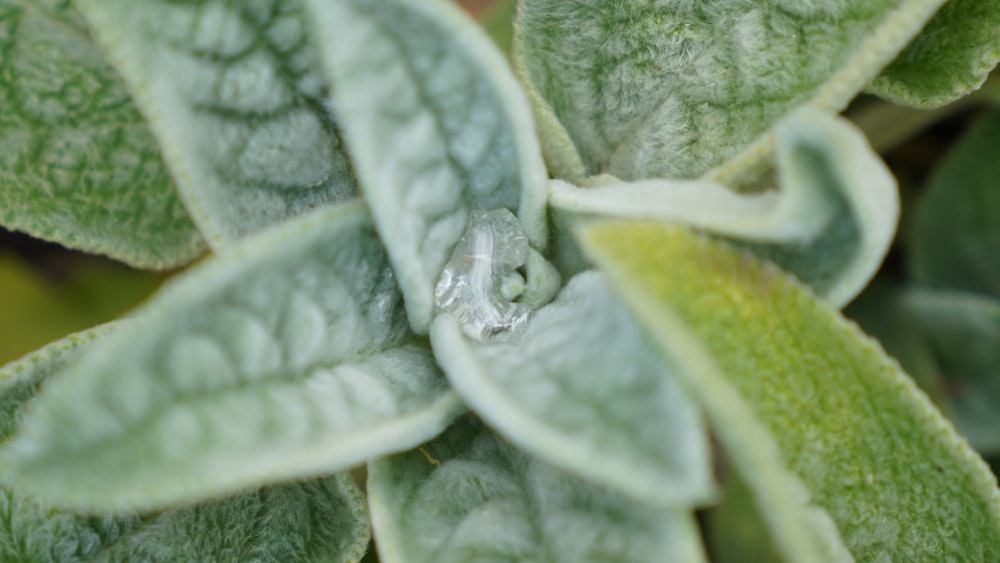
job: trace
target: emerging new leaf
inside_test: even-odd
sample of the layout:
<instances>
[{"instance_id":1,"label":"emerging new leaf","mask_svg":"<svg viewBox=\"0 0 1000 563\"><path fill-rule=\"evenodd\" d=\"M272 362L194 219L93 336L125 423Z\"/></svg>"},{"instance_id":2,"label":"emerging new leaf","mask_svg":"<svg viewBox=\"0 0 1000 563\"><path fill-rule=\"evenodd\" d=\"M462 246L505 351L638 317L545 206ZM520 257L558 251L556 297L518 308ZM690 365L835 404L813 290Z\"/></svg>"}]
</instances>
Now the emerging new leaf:
<instances>
[{"instance_id":1,"label":"emerging new leaf","mask_svg":"<svg viewBox=\"0 0 1000 563\"><path fill-rule=\"evenodd\" d=\"M86 27L68 2L55 0L23 1L0 0L0 225L88 252L101 253L140 268L164 269L184 264L203 252L205 246L181 202L163 164L156 143L113 70L90 39Z\"/></svg>"},{"instance_id":2,"label":"emerging new leaf","mask_svg":"<svg viewBox=\"0 0 1000 563\"><path fill-rule=\"evenodd\" d=\"M232 240L324 203L341 201L356 195L353 173L341 145L339 134L328 104L328 92L320 74L313 44L298 0L262 2L135 0L82 0L76 3L130 88L159 141L168 164L193 217L210 244L218 250Z\"/></svg>"},{"instance_id":3,"label":"emerging new leaf","mask_svg":"<svg viewBox=\"0 0 1000 563\"><path fill-rule=\"evenodd\" d=\"M623 307L610 295L599 273L587 272L573 278L554 302L536 312L522 329L482 343L464 337L456 320L445 314L435 319L430 333L436 357L458 393L479 414L507 438L535 456L579 476L605 485L642 502L687 507L705 503L714 497L708 441L703 422L687 394Z\"/></svg>"},{"instance_id":4,"label":"emerging new leaf","mask_svg":"<svg viewBox=\"0 0 1000 563\"><path fill-rule=\"evenodd\" d=\"M619 292L705 409L719 440L755 498L782 554L790 561L896 560L901 561L1000 560L1000 496L992 473L891 359L872 341L777 268L679 228L650 223L593 225L582 232L586 250L604 269L613 288Z\"/></svg>"},{"instance_id":5,"label":"emerging new leaf","mask_svg":"<svg viewBox=\"0 0 1000 563\"><path fill-rule=\"evenodd\" d=\"M370 467L368 490L377 545L383 563L463 563L471 561L543 561L547 563L645 563L655 561L702 563L705 559L696 525L689 511L658 508L628 500L587 483L536 460L507 445L471 417L461 419L441 437L417 450L374 462Z\"/></svg>"},{"instance_id":6,"label":"emerging new leaf","mask_svg":"<svg viewBox=\"0 0 1000 563\"><path fill-rule=\"evenodd\" d=\"M438 0L310 0L308 4L324 66L332 84L333 99L365 196L399 278L411 324L418 333L426 333L433 314L435 285L475 210L486 211L505 208L516 213L532 246L540 250L546 245L545 190L546 173L535 136L529 105L500 53L478 27L449 2Z\"/></svg>"},{"instance_id":7,"label":"emerging new leaf","mask_svg":"<svg viewBox=\"0 0 1000 563\"><path fill-rule=\"evenodd\" d=\"M26 414L18 435L3 449L3 482L58 506L103 513L159 508L171 504L196 501L286 479L333 473L380 455L409 448L439 433L460 408L437 369L427 345L411 335L391 270L362 205L358 204L318 210L236 246L229 255L193 270L160 293L133 322L130 330L116 333L50 384Z\"/></svg>"}]
</instances>

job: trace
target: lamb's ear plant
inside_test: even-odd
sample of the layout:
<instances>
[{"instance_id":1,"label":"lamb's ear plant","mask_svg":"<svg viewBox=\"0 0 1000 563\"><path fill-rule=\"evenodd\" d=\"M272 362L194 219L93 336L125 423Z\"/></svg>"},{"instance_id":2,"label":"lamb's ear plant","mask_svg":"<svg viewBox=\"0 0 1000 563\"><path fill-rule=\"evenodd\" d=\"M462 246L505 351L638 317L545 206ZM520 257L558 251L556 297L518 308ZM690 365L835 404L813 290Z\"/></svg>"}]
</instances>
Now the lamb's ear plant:
<instances>
[{"instance_id":1,"label":"lamb's ear plant","mask_svg":"<svg viewBox=\"0 0 1000 563\"><path fill-rule=\"evenodd\" d=\"M371 539L382 561L701 561L739 551L746 534L719 523L754 525L762 551L782 561L1000 561L1000 494L990 469L893 360L838 311L867 286L893 243L900 207L895 179L858 128L836 114L864 90L910 106L940 106L976 90L1000 57L1000 8L962 0L639 2L520 0L515 22L513 68L471 19L446 0L0 0L0 220L12 228L152 269L183 265L208 245L213 255L178 276L128 319L68 337L2 369L0 401L0 552L5 560L359 561ZM996 448L997 382L988 354L998 340L997 200L987 184L996 166L997 117L992 114L939 173L913 234L917 288L905 300L945 364L984 394L954 406L959 425L980 448ZM951 207L969 220L947 224L933 213ZM716 517L696 519L696 512L720 504ZM354 480L368 464L363 494Z\"/></svg>"}]
</instances>

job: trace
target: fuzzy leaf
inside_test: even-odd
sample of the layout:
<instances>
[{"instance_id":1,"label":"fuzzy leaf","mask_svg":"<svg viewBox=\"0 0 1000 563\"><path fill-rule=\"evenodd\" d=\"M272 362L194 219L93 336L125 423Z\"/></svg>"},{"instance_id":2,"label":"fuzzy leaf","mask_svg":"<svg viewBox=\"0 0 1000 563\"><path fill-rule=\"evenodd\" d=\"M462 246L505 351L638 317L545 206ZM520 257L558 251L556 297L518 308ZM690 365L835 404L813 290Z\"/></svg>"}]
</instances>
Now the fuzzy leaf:
<instances>
[{"instance_id":1,"label":"fuzzy leaf","mask_svg":"<svg viewBox=\"0 0 1000 563\"><path fill-rule=\"evenodd\" d=\"M321 204L345 200L356 195L353 173L342 147L302 10L298 0L274 0L261 2L137 0L81 0L76 3L128 85L158 139L170 169L195 220L213 248L219 249L231 240Z\"/></svg>"},{"instance_id":2,"label":"fuzzy leaf","mask_svg":"<svg viewBox=\"0 0 1000 563\"><path fill-rule=\"evenodd\" d=\"M158 508L169 504L191 502L278 481L339 471L376 456L412 447L441 431L458 408L426 345L409 333L399 293L379 242L362 207L356 204L321 210L234 247L228 257L204 264L166 288L141 312L129 331L117 333L51 384L29 410L17 436L3 449L3 482L57 506L104 513Z\"/></svg>"},{"instance_id":3,"label":"fuzzy leaf","mask_svg":"<svg viewBox=\"0 0 1000 563\"><path fill-rule=\"evenodd\" d=\"M659 180L609 183L605 186L578 188L555 179L550 188L552 206L560 212L582 216L610 216L653 219L687 224L735 241L792 272L835 305L843 306L860 292L876 272L892 243L900 210L896 182L860 132L847 121L808 110L794 114L777 128L778 142L776 158L780 189L746 195L707 181Z\"/></svg>"},{"instance_id":4,"label":"fuzzy leaf","mask_svg":"<svg viewBox=\"0 0 1000 563\"><path fill-rule=\"evenodd\" d=\"M261 489L235 497L148 517L126 534L101 550L94 560L99 562L142 561L165 563L180 561L277 561L293 563L357 563L364 555L371 538L363 495L349 474L340 474L333 477Z\"/></svg>"},{"instance_id":5,"label":"fuzzy leaf","mask_svg":"<svg viewBox=\"0 0 1000 563\"><path fill-rule=\"evenodd\" d=\"M279 561L293 563L358 562L364 554L370 538L363 496L349 475L344 474L325 479L263 489L231 498L145 517L130 516L115 518L86 517L51 509L30 498L0 489L0 556L5 561L47 562L84 561L105 562L138 561L162 563L181 561Z\"/></svg>"},{"instance_id":6,"label":"fuzzy leaf","mask_svg":"<svg viewBox=\"0 0 1000 563\"><path fill-rule=\"evenodd\" d=\"M621 498L533 459L507 445L473 419L464 417L442 436L418 450L374 462L369 469L369 497L378 552L383 563L463 563L469 561L536 561L550 563L571 563L675 561L681 563L697 563L705 560L692 516L684 510L654 508Z\"/></svg>"},{"instance_id":7,"label":"fuzzy leaf","mask_svg":"<svg viewBox=\"0 0 1000 563\"><path fill-rule=\"evenodd\" d=\"M573 278L553 303L535 312L525 327L508 335L481 343L465 337L454 317L439 315L432 325L431 338L438 361L465 402L508 439L536 457L640 501L684 507L707 503L714 497L708 441L703 422L687 394L620 304L611 296L599 274L590 271Z\"/></svg>"},{"instance_id":8,"label":"fuzzy leaf","mask_svg":"<svg viewBox=\"0 0 1000 563\"><path fill-rule=\"evenodd\" d=\"M37 394L43 382L50 376L63 370L72 363L78 360L84 351L95 342L128 322L122 322L103 325L67 336L0 368L0 443L8 440L15 430L22 409L26 402Z\"/></svg>"},{"instance_id":9,"label":"fuzzy leaf","mask_svg":"<svg viewBox=\"0 0 1000 563\"><path fill-rule=\"evenodd\" d=\"M957 145L935 172L917 210L912 233L910 271L917 281L930 287L959 289L1000 297L1000 211L1000 190L996 184L1000 173L1000 109L987 114Z\"/></svg>"},{"instance_id":10,"label":"fuzzy leaf","mask_svg":"<svg viewBox=\"0 0 1000 563\"><path fill-rule=\"evenodd\" d=\"M546 244L545 193L546 173L534 133L530 108L503 57L477 26L449 2L441 0L312 0L308 1L325 68L333 86L334 101L362 187L404 293L410 321L417 332L425 333L432 317L435 284L467 224L471 211L505 208L517 213L533 246L542 250Z\"/></svg>"},{"instance_id":11,"label":"fuzzy leaf","mask_svg":"<svg viewBox=\"0 0 1000 563\"><path fill-rule=\"evenodd\" d=\"M1000 61L1000 0L952 0L946 2L926 27L899 56L869 87L869 91L895 103L924 108L943 106L976 90L984 83L989 73Z\"/></svg>"},{"instance_id":12,"label":"fuzzy leaf","mask_svg":"<svg viewBox=\"0 0 1000 563\"><path fill-rule=\"evenodd\" d=\"M607 173L627 180L654 177L694 178L711 171L714 179L729 183L766 157L775 143L773 126L794 107L811 106L824 111L839 111L888 64L933 14L944 0L854 0L811 2L784 0L764 4L750 0L704 3L666 1L638 2L523 0L516 24L514 58L532 93L543 136L554 137L543 142L555 175L572 181L586 175ZM560 165L577 161L579 168Z\"/></svg>"},{"instance_id":13,"label":"fuzzy leaf","mask_svg":"<svg viewBox=\"0 0 1000 563\"><path fill-rule=\"evenodd\" d=\"M141 268L162 269L184 264L204 251L204 244L181 202L163 164L156 143L110 65L90 39L85 25L66 0L0 0L0 225L84 251L103 254Z\"/></svg>"},{"instance_id":14,"label":"fuzzy leaf","mask_svg":"<svg viewBox=\"0 0 1000 563\"><path fill-rule=\"evenodd\" d=\"M317 481L259 490L238 497L154 515L111 518L84 517L52 509L30 497L0 487L0 558L4 561L58 562L69 561L148 561L153 562L211 560L219 561L272 560L295 562L357 562L362 556L370 537L363 497L351 478L345 475ZM100 327L69 336L0 369L0 440L6 440L15 429L25 404L33 398L44 381L79 359L86 350L95 346L111 332L127 330L128 322Z\"/></svg>"},{"instance_id":15,"label":"fuzzy leaf","mask_svg":"<svg viewBox=\"0 0 1000 563\"><path fill-rule=\"evenodd\" d=\"M952 408L957 426L976 448L988 455L1000 454L1000 345L1000 299L956 291L930 290L912 290L905 295L904 302L911 320L926 338L930 348L939 363L943 378L941 382L947 402Z\"/></svg>"},{"instance_id":16,"label":"fuzzy leaf","mask_svg":"<svg viewBox=\"0 0 1000 563\"><path fill-rule=\"evenodd\" d=\"M585 246L661 349L669 357L707 413L722 446L751 490L783 556L789 561L878 560L919 561L983 561L1000 559L1000 493L988 468L881 349L838 314L776 268L679 228L652 223L616 223L590 227L583 231Z\"/></svg>"}]
</instances>

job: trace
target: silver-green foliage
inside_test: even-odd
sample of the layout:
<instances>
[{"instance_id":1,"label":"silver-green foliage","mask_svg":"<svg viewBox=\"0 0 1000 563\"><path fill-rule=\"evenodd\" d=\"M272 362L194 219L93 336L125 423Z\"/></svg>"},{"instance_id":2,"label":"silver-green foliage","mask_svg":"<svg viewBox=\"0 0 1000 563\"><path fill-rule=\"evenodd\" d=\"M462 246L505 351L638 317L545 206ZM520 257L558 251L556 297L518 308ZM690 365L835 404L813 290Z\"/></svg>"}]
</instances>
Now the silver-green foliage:
<instances>
[{"instance_id":1,"label":"silver-green foliage","mask_svg":"<svg viewBox=\"0 0 1000 563\"><path fill-rule=\"evenodd\" d=\"M156 514L118 516L83 516L56 509L20 492L0 487L0 559L11 562L134 561L163 562L205 560L223 561L338 562L358 561L370 537L363 497L350 476L340 476L258 490L235 497ZM0 369L0 439L7 439L17 426L23 410L48 378L78 360L85 351L113 333L131 329L128 321L72 335Z\"/></svg>"},{"instance_id":2,"label":"silver-green foliage","mask_svg":"<svg viewBox=\"0 0 1000 563\"><path fill-rule=\"evenodd\" d=\"M78 7L147 119L191 214L219 255L185 273L77 360L61 363L50 348L16 365L33 374L53 372L36 398L34 378L8 380L0 471L10 523L0 540L28 558L72 559L81 546L107 560L358 560L369 537L357 491L343 471L369 461L369 502L380 556L387 561L702 561L705 557L692 513L716 496L703 417L749 494L769 540L788 561L996 559L1000 535L996 480L890 360L805 286L777 271L780 264L837 306L851 299L873 274L892 240L898 205L894 182L857 130L833 116L917 36L913 49L936 43L935 30L956 28L949 11L918 36L943 0L677 1L521 0L515 58L528 85L524 92L488 40L447 0L78 0ZM948 50L948 59L988 60L991 46L979 28L967 30L980 46ZM964 92L970 73L934 71L934 91ZM631 223L582 227L584 255L571 241L578 224L611 214ZM728 243L694 236L681 228L635 223L649 217L705 229ZM517 322L497 321L496 304L516 312ZM557 180L547 184L542 149ZM476 412L446 428L466 406Z\"/></svg>"},{"instance_id":3,"label":"silver-green foliage","mask_svg":"<svg viewBox=\"0 0 1000 563\"><path fill-rule=\"evenodd\" d=\"M508 445L473 418L463 418L440 437L426 445L423 452L413 451L381 460L371 466L368 486L374 529L381 559L386 563L462 563L470 561L541 561L553 563L574 563L674 561L685 563L698 563L705 560L692 516L684 511L635 503L529 457Z\"/></svg>"},{"instance_id":4,"label":"silver-green foliage","mask_svg":"<svg viewBox=\"0 0 1000 563\"><path fill-rule=\"evenodd\" d=\"M77 4L126 82L158 138L166 160L193 217L213 248L323 203L343 200L356 194L354 180L328 100L329 96L299 0L271 0L252 2L217 0L174 2L166 0L80 0Z\"/></svg>"},{"instance_id":5,"label":"silver-green foliage","mask_svg":"<svg viewBox=\"0 0 1000 563\"><path fill-rule=\"evenodd\" d=\"M631 496L639 501L678 506L695 506L711 500L714 495L707 436L700 414L693 408L692 400L620 304L613 298L597 272L584 272L570 281L554 302L536 313L523 330L507 338L480 343L465 337L454 318L442 315L432 324L431 337L438 359L453 385L471 407L517 445L539 458Z\"/></svg>"},{"instance_id":6,"label":"silver-green foliage","mask_svg":"<svg viewBox=\"0 0 1000 563\"><path fill-rule=\"evenodd\" d=\"M207 263L184 277L150 303L130 329L114 335L80 362L54 379L43 396L32 405L17 437L7 444L2 473L19 489L56 504L90 512L118 512L200 500L266 483L339 471L378 455L411 447L441 431L457 408L426 346L411 336L391 270L360 204L320 210L233 248L227 259Z\"/></svg>"},{"instance_id":7,"label":"silver-green foliage","mask_svg":"<svg viewBox=\"0 0 1000 563\"><path fill-rule=\"evenodd\" d=\"M144 268L168 268L188 262L204 250L204 243L184 209L160 157L157 144L115 72L91 40L86 26L67 0L0 1L0 225L90 252L100 253Z\"/></svg>"},{"instance_id":8,"label":"silver-green foliage","mask_svg":"<svg viewBox=\"0 0 1000 563\"><path fill-rule=\"evenodd\" d=\"M702 3L665 0L611 2L599 1L526 0L518 14L515 55L524 77L534 92L550 163L577 163L578 168L555 169L555 174L574 181L582 175L606 173L625 179L666 176L688 178L702 175L743 150L793 108L808 104L827 111L838 111L887 64L943 2L939 0L852 0L832 2L779 1L763 3L752 0ZM577 156L551 153L575 151ZM744 163L732 162L727 165L742 168Z\"/></svg>"},{"instance_id":9,"label":"silver-green foliage","mask_svg":"<svg viewBox=\"0 0 1000 563\"><path fill-rule=\"evenodd\" d=\"M399 277L411 322L418 332L425 333L432 317L434 285L468 223L470 211L506 208L517 213L533 246L543 249L547 241L544 213L545 172L532 126L530 109L509 68L486 36L455 8L439 0L354 0L335 2L317 0L308 3L335 99L365 195ZM338 33L322 33L335 28Z\"/></svg>"}]
</instances>

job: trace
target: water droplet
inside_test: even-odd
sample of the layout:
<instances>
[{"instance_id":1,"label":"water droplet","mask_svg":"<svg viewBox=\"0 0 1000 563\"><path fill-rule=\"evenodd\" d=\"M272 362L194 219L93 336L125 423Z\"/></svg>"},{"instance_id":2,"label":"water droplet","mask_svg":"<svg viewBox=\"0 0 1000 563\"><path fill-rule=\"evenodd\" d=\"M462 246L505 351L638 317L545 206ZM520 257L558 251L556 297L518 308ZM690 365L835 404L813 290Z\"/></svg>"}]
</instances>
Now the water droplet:
<instances>
[{"instance_id":1,"label":"water droplet","mask_svg":"<svg viewBox=\"0 0 1000 563\"><path fill-rule=\"evenodd\" d=\"M514 301L524 293L526 286L525 278L517 270L527 264L530 248L528 238L516 217L509 210L501 208L487 211L478 210L471 212L466 229L456 246L440 277L435 290L435 302L437 309L454 315L467 335L478 340L517 328L527 320L531 306Z\"/></svg>"}]
</instances>

